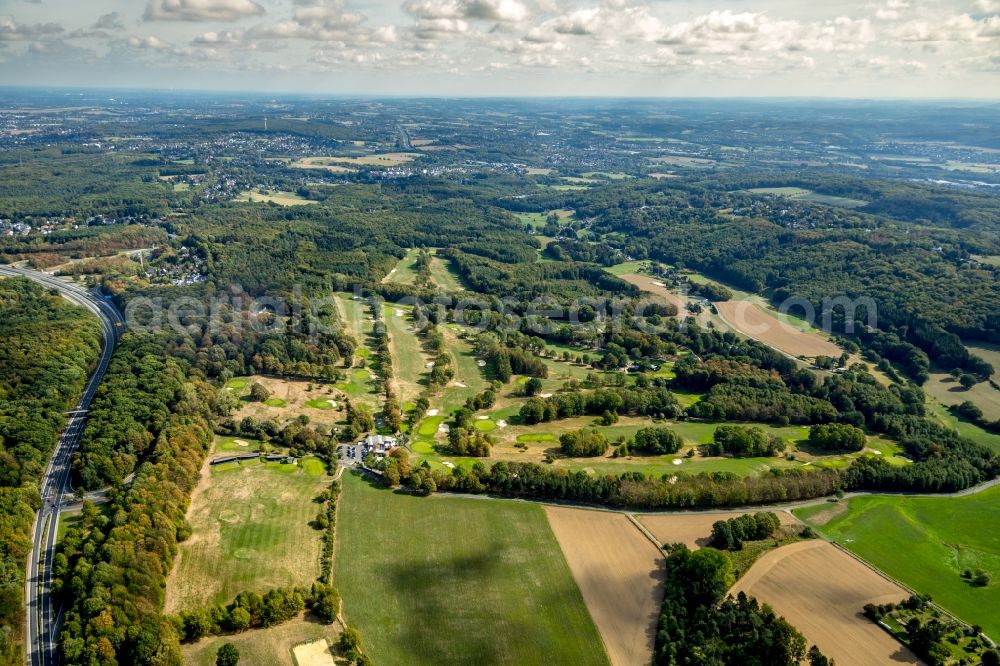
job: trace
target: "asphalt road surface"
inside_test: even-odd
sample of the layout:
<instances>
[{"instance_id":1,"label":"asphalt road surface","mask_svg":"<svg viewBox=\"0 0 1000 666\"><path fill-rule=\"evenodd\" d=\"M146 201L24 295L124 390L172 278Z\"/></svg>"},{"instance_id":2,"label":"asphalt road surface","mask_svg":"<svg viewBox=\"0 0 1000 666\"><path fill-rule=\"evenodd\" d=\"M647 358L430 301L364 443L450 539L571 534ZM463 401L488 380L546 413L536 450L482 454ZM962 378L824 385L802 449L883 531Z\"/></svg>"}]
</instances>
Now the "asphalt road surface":
<instances>
[{"instance_id":1,"label":"asphalt road surface","mask_svg":"<svg viewBox=\"0 0 1000 666\"><path fill-rule=\"evenodd\" d=\"M0 265L0 276L24 276L45 287L58 290L64 298L91 311L100 318L104 331L104 341L100 359L76 407L68 413L69 419L50 460L41 484L42 507L38 512L33 534L33 549L29 560L26 584L27 625L26 649L29 666L53 666L58 663L57 637L56 626L59 611L51 597L51 568L56 549L56 539L60 512L75 501L68 495L72 455L85 425L87 411L108 366L118 337L124 328L124 320L115 308L98 295L45 273Z\"/></svg>"}]
</instances>

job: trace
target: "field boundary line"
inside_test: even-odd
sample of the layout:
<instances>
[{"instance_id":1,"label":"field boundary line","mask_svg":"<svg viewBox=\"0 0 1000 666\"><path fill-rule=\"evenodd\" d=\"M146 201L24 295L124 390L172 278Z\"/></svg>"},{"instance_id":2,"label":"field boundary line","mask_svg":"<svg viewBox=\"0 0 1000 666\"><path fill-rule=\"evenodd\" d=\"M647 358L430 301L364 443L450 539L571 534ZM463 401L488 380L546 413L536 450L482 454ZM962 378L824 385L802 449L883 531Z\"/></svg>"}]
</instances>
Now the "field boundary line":
<instances>
[{"instance_id":1,"label":"field boundary line","mask_svg":"<svg viewBox=\"0 0 1000 666\"><path fill-rule=\"evenodd\" d=\"M648 529L638 520L634 514L630 513L623 513L635 527L650 541L661 551L663 551L664 547Z\"/></svg>"}]
</instances>

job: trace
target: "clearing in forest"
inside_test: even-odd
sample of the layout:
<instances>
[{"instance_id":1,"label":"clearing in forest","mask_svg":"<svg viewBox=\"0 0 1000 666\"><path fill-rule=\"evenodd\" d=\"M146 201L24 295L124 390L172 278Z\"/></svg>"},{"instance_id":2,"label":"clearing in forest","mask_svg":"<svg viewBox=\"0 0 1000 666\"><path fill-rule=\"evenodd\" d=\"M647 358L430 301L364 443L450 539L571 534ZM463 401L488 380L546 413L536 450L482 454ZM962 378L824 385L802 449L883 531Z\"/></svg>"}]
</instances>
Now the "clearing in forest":
<instances>
[{"instance_id":1,"label":"clearing in forest","mask_svg":"<svg viewBox=\"0 0 1000 666\"><path fill-rule=\"evenodd\" d=\"M663 596L664 568L662 552L622 513L564 507L546 506L545 510L551 526L605 645L611 662L615 666L644 666L652 662L655 633Z\"/></svg>"},{"instance_id":2,"label":"clearing in forest","mask_svg":"<svg viewBox=\"0 0 1000 666\"><path fill-rule=\"evenodd\" d=\"M907 591L829 543L821 540L807 540L783 546L764 554L730 590L731 595L742 591L773 607L776 613L788 619L805 637L808 644L815 644L840 666L866 666L870 664L903 663L917 664L921 662L903 645L862 614L866 603L896 603L910 596Z\"/></svg>"},{"instance_id":3,"label":"clearing in forest","mask_svg":"<svg viewBox=\"0 0 1000 666\"><path fill-rule=\"evenodd\" d=\"M345 474L338 516L335 582L343 597L345 620L359 629L375 663L439 666L474 664L545 666L552 664L604 665L608 663L601 640L540 504L438 495L420 497L375 487L354 474Z\"/></svg>"},{"instance_id":4,"label":"clearing in forest","mask_svg":"<svg viewBox=\"0 0 1000 666\"><path fill-rule=\"evenodd\" d=\"M274 419L281 424L295 419L302 414L309 416L311 424L333 426L342 416L344 407L341 392L336 386L323 383L262 376L252 376L231 381L227 386L240 400L239 406L234 413L234 419L238 422L245 417L251 416L259 420ZM263 402L250 401L248 396L251 383L260 383L270 392L271 397Z\"/></svg>"},{"instance_id":5,"label":"clearing in forest","mask_svg":"<svg viewBox=\"0 0 1000 666\"><path fill-rule=\"evenodd\" d=\"M1000 390L996 389L988 382L980 382L968 389L963 388L958 379L946 372L935 372L930 374L928 379L922 387L928 394L946 406L957 405L969 400L982 411L985 418L989 420L995 420L1000 419ZM985 354L975 353L985 358ZM1000 365L994 366L1000 371Z\"/></svg>"}]
</instances>

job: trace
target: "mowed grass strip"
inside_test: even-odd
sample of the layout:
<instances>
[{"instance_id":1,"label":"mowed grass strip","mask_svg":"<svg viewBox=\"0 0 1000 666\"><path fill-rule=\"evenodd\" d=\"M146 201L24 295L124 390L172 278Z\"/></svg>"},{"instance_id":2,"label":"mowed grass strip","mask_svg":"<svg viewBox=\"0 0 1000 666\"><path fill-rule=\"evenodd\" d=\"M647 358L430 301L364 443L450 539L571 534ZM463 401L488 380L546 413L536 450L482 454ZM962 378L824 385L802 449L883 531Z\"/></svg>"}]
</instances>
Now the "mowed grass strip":
<instances>
[{"instance_id":1,"label":"mowed grass strip","mask_svg":"<svg viewBox=\"0 0 1000 666\"><path fill-rule=\"evenodd\" d=\"M510 664L608 664L602 643L540 505L518 502L438 496L423 498L371 487L364 479L346 474L338 517L335 581L344 599L346 622L359 628L376 663L381 665Z\"/></svg>"},{"instance_id":2,"label":"mowed grass strip","mask_svg":"<svg viewBox=\"0 0 1000 666\"><path fill-rule=\"evenodd\" d=\"M831 518L827 523L814 525L823 535L840 543L876 567L918 592L930 594L937 603L968 623L982 626L986 634L995 640L1000 638L1000 535L995 528L1000 516L1000 487L995 487L970 496L937 498L894 496L865 496L851 499L846 511ZM983 587L974 587L960 577L964 569L983 569L991 575L991 582ZM820 522L821 513L804 510L800 514L803 520Z\"/></svg>"},{"instance_id":3,"label":"mowed grass strip","mask_svg":"<svg viewBox=\"0 0 1000 666\"><path fill-rule=\"evenodd\" d=\"M453 269L449 260L435 256L431 259L430 271L433 282L440 288L450 292L459 291L464 290L459 274Z\"/></svg>"},{"instance_id":4,"label":"mowed grass strip","mask_svg":"<svg viewBox=\"0 0 1000 666\"><path fill-rule=\"evenodd\" d=\"M399 397L402 402L411 402L419 396L423 388L421 382L425 373L429 372L427 365L430 359L425 355L413 327L413 323L408 320L410 309L385 305L383 314L389 337L389 348L392 360L395 382L399 389Z\"/></svg>"},{"instance_id":5,"label":"mowed grass strip","mask_svg":"<svg viewBox=\"0 0 1000 666\"><path fill-rule=\"evenodd\" d=\"M262 593L271 588L295 585L308 586L319 573L320 541L321 533L309 525L319 510L313 499L329 485L321 460L304 459L301 466L276 463L263 464L257 461L211 467L206 470L195 492L187 517L193 529L191 537L181 544L178 560L168 580L165 610L170 613L217 603L228 603L241 591L250 590Z\"/></svg>"},{"instance_id":6,"label":"mowed grass strip","mask_svg":"<svg viewBox=\"0 0 1000 666\"><path fill-rule=\"evenodd\" d=\"M382 281L386 283L399 284L413 284L416 277L416 262L419 256L419 249L413 248L407 250L406 254Z\"/></svg>"}]
</instances>

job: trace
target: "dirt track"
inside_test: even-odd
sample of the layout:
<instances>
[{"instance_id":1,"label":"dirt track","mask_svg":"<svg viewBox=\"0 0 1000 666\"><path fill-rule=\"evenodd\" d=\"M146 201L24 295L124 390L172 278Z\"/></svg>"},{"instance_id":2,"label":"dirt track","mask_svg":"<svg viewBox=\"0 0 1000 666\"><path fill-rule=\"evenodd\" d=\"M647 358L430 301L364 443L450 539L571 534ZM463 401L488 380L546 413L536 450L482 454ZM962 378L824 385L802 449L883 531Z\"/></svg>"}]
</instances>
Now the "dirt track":
<instances>
[{"instance_id":1,"label":"dirt track","mask_svg":"<svg viewBox=\"0 0 1000 666\"><path fill-rule=\"evenodd\" d=\"M820 355L839 357L842 351L838 346L823 338L817 333L801 331L790 325L783 322L757 305L748 301L731 300L715 304L721 317L731 326L743 334L796 357L803 356L811 358Z\"/></svg>"},{"instance_id":2,"label":"dirt track","mask_svg":"<svg viewBox=\"0 0 1000 666\"><path fill-rule=\"evenodd\" d=\"M725 520L750 512L703 512L699 513L664 515L637 515L638 519L656 538L662 544L683 543L692 549L699 548L708 544L713 525L716 521ZM776 513L782 525L795 525L800 523L795 517L783 510Z\"/></svg>"},{"instance_id":3,"label":"dirt track","mask_svg":"<svg viewBox=\"0 0 1000 666\"><path fill-rule=\"evenodd\" d=\"M742 591L771 606L795 626L806 638L808 644L815 644L840 666L869 666L894 663L917 664L921 663L909 650L863 616L862 609L866 603L896 602L910 596L906 591L824 540L810 540L787 545L766 554L753 565L731 590L732 595Z\"/></svg>"},{"instance_id":4,"label":"dirt track","mask_svg":"<svg viewBox=\"0 0 1000 666\"><path fill-rule=\"evenodd\" d=\"M604 643L613 666L647 666L652 660L656 624L663 595L663 559L660 552L624 514L563 507L546 506L545 510L552 528Z\"/></svg>"}]
</instances>

